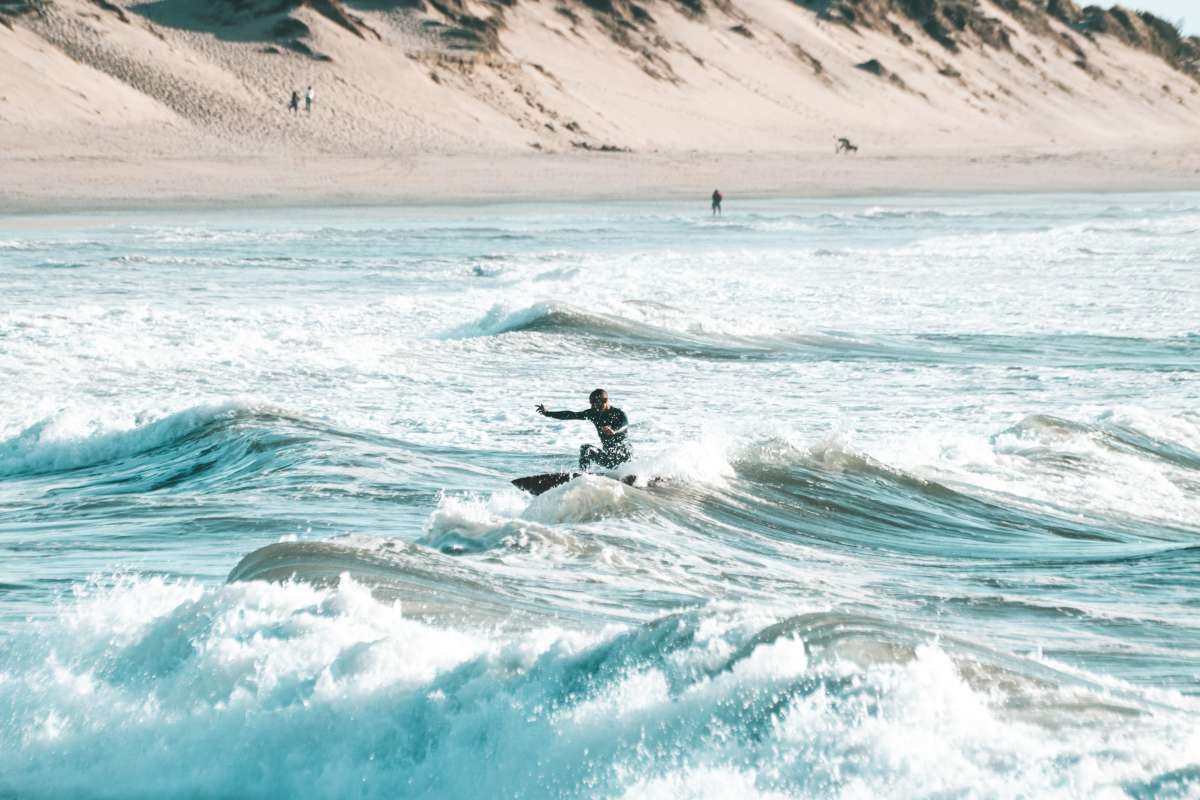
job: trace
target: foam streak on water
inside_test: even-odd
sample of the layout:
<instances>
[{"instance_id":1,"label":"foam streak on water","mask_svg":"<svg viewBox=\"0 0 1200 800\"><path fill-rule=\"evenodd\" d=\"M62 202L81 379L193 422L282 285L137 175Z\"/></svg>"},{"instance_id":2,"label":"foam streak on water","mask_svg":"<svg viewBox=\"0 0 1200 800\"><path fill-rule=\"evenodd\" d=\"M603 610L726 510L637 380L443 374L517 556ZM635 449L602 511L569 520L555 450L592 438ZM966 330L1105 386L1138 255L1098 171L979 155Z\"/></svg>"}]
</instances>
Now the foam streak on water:
<instances>
[{"instance_id":1,"label":"foam streak on water","mask_svg":"<svg viewBox=\"0 0 1200 800\"><path fill-rule=\"evenodd\" d=\"M327 210L7 219L0 227L0 796L549 798L1200 797L1200 195L948 197L732 204L724 220L662 205ZM541 419L532 407L581 408L591 388L604 385L632 420L634 486L591 475L532 499L509 486L510 478L568 467L591 426Z\"/></svg>"}]
</instances>

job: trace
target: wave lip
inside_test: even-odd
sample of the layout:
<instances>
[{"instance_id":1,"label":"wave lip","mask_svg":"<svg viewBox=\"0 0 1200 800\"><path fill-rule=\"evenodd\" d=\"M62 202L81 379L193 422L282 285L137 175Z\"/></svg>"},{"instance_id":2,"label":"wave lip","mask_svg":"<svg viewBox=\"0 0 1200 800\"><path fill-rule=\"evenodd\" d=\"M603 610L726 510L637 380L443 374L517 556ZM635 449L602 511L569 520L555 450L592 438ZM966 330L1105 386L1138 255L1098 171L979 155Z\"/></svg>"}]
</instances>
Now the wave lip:
<instances>
[{"instance_id":1,"label":"wave lip","mask_svg":"<svg viewBox=\"0 0 1200 800\"><path fill-rule=\"evenodd\" d=\"M665 511L691 528L697 519L713 519L735 529L769 537L779 548L814 547L823 554L859 557L865 552L889 552L907 558L929 557L1028 564L1079 563L1099 556L1129 559L1195 539L1196 491L1200 489L1200 459L1186 446L1200 431L1187 419L1113 412L1090 424L1045 416L1033 417L989 438L961 437L924 443L913 450L875 454L852 447L839 436L814 443L795 443L780 435L732 442L724 454L733 475L688 496Z\"/></svg>"},{"instance_id":2,"label":"wave lip","mask_svg":"<svg viewBox=\"0 0 1200 800\"><path fill-rule=\"evenodd\" d=\"M448 335L452 338L466 338L489 337L522 332L588 336L616 341L655 343L668 343L671 338L680 335L670 330L614 315L588 311L563 303L543 301L516 310L503 305L494 305L481 319L456 328Z\"/></svg>"},{"instance_id":3,"label":"wave lip","mask_svg":"<svg viewBox=\"0 0 1200 800\"><path fill-rule=\"evenodd\" d=\"M142 414L122 419L90 417L68 412L40 421L0 445L0 477L42 482L53 476L72 476L70 485L49 484L55 494L67 491L84 493L123 494L185 489L217 492L249 488L257 478L302 462L310 456L294 447L318 437L321 432L304 421L270 409L233 402L197 406L161 416Z\"/></svg>"},{"instance_id":4,"label":"wave lip","mask_svg":"<svg viewBox=\"0 0 1200 800\"><path fill-rule=\"evenodd\" d=\"M1031 460L1079 471L1088 469L1111 474L1114 459L1124 457L1149 466L1171 469L1181 475L1192 474L1192 478L1200 481L1200 449L1200 424L1184 415L1173 417L1150 414L1139 409L1107 410L1092 421L1078 421L1046 414L1031 415L993 437L991 443L997 452L1021 456Z\"/></svg>"},{"instance_id":5,"label":"wave lip","mask_svg":"<svg viewBox=\"0 0 1200 800\"><path fill-rule=\"evenodd\" d=\"M1200 349L1194 336L1147 338L1063 333L1046 335L1002 334L921 333L867 336L835 331L807 333L747 333L721 330L710 320L675 319L676 325L664 325L607 313L595 312L556 302L541 302L515 309L497 304L479 319L449 331L448 338L483 338L525 333L586 339L598 345L651 357L669 355L718 360L777 360L878 362L926 365L977 365L1156 370L1166 367L1191 373L1200 370ZM661 309L673 315L679 311L668 307ZM628 301L631 306L642 307L644 303Z\"/></svg>"},{"instance_id":6,"label":"wave lip","mask_svg":"<svg viewBox=\"0 0 1200 800\"><path fill-rule=\"evenodd\" d=\"M535 333L588 338L608 347L642 352L648 356L657 356L665 352L679 356L720 360L769 360L795 358L803 360L892 360L920 358L918 351L839 334L823 333L800 335L748 335L676 329L609 314L587 311L562 303L543 302L515 310L499 305L493 307L481 319L456 328L447 335L453 338L477 338L519 333Z\"/></svg>"},{"instance_id":7,"label":"wave lip","mask_svg":"<svg viewBox=\"0 0 1200 800\"><path fill-rule=\"evenodd\" d=\"M41 420L0 444L0 476L9 477L71 471L131 457L175 443L212 425L235 417L242 408L233 402L218 405L198 406L154 419L139 414L127 420L107 421L74 413L67 413Z\"/></svg>"}]
</instances>

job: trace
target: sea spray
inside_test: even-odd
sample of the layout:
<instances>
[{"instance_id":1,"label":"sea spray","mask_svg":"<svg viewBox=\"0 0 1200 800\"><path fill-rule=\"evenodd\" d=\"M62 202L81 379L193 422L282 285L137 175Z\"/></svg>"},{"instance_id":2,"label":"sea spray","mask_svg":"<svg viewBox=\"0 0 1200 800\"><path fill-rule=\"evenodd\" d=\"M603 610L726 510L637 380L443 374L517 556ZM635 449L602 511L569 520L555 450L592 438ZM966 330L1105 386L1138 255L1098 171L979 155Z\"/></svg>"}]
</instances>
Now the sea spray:
<instances>
[{"instance_id":1,"label":"sea spray","mask_svg":"<svg viewBox=\"0 0 1200 800\"><path fill-rule=\"evenodd\" d=\"M6 738L21 745L3 755L5 789L27 796L216 792L253 796L324 796L350 781L363 796L469 797L482 792L539 797L627 796L641 788L666 787L702 792L696 780L706 775L719 786L751 785L763 796L818 797L832 791L920 793L926 789L1050 795L1113 791L1140 775L1187 766L1189 741L1163 737L1174 716L1096 700L1088 724L1063 724L1088 693L1015 675L997 681L986 677L987 666L922 636L815 614L772 636L771 615L712 610L586 636L548 629L519 633L443 629L406 618L402 603L380 603L347 576L336 587L318 590L299 584L241 583L207 589L153 579L122 579L109 589L88 590L4 658L0 695ZM1095 724L1114 714L1123 721L1119 738Z\"/></svg>"}]
</instances>

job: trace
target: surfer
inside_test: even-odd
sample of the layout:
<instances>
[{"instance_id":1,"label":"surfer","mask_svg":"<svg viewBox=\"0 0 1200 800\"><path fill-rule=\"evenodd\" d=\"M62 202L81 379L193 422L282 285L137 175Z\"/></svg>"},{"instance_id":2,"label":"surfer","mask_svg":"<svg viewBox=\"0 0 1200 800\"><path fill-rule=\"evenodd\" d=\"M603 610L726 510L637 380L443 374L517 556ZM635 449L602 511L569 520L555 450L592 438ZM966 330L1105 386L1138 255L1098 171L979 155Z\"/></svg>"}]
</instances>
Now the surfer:
<instances>
[{"instance_id":1,"label":"surfer","mask_svg":"<svg viewBox=\"0 0 1200 800\"><path fill-rule=\"evenodd\" d=\"M628 421L624 412L610 404L607 392L603 389L595 389L589 396L590 409L583 411L547 411L542 403L535 408L540 415L560 420L586 420L593 423L601 440L602 449L588 444L582 445L580 449L579 467L586 470L592 463L610 469L629 460L632 456L626 440Z\"/></svg>"}]
</instances>

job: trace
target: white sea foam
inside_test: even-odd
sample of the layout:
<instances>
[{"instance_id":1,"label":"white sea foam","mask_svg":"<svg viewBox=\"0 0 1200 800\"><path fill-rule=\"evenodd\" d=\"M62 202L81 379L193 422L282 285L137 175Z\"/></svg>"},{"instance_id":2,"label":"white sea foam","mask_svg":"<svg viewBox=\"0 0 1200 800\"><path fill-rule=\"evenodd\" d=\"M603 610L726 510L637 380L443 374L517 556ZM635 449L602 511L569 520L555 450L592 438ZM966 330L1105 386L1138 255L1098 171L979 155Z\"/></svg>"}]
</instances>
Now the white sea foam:
<instances>
[{"instance_id":1,"label":"white sea foam","mask_svg":"<svg viewBox=\"0 0 1200 800\"><path fill-rule=\"evenodd\" d=\"M513 310L503 305L495 305L479 320L456 328L449 335L453 337L465 338L476 336L492 336L522 329L554 312L558 307L551 303L538 303L533 305Z\"/></svg>"},{"instance_id":2,"label":"white sea foam","mask_svg":"<svg viewBox=\"0 0 1200 800\"><path fill-rule=\"evenodd\" d=\"M720 485L734 473L730 460L730 450L737 446L728 433L717 430L710 430L701 437L674 443L654 453L635 452L635 457L627 464L620 468L619 473L636 476L638 485L644 485L648 480L657 479L683 484Z\"/></svg>"},{"instance_id":3,"label":"white sea foam","mask_svg":"<svg viewBox=\"0 0 1200 800\"><path fill-rule=\"evenodd\" d=\"M567 524L583 524L629 513L639 505L625 484L607 477L585 475L536 497L523 496L515 490L507 490L486 497L443 495L427 522L422 543L447 552L472 552L496 547L554 549L567 553L592 551L597 548L562 528Z\"/></svg>"},{"instance_id":4,"label":"white sea foam","mask_svg":"<svg viewBox=\"0 0 1200 800\"><path fill-rule=\"evenodd\" d=\"M988 436L953 434L922 437L883 451L880 457L915 474L946 481L966 490L978 490L1027 507L1071 514L1099 514L1116 519L1134 518L1183 525L1200 513L1200 501L1192 489L1197 479L1194 466L1182 466L1156 454L1134 450L1110 440L1103 427L1107 421L1126 426L1170 447L1173 443L1187 447L1196 443L1197 427L1188 416L1158 414L1127 406L1120 410L1099 409L1076 423L1032 416L1010 429Z\"/></svg>"},{"instance_id":5,"label":"white sea foam","mask_svg":"<svg viewBox=\"0 0 1200 800\"><path fill-rule=\"evenodd\" d=\"M1188 764L1195 736L1166 736L1178 717L1125 717L1119 736L1093 725L1060 727L1052 722L1081 697L1030 683L1018 690L1038 695L1046 725L1006 710L1006 684L974 689L945 648L922 644L913 655L861 661L808 654L803 638L787 637L750 647L728 668L709 675L714 653L728 653L757 628L752 619L713 613L699 628L683 620L583 637L551 628L510 635L448 630L408 620L401 604L380 602L345 576L334 589L259 583L210 587L152 579L121 578L113 588L84 590L59 618L33 632L0 663L0 723L11 746L0 753L4 787L23 796L92 793L98 785L111 796L156 792L321 797L353 784L361 796L465 797L720 796L717 791L744 790L757 797L877 796L893 790L907 796L929 790L1086 798ZM492 757L477 761L482 736Z\"/></svg>"},{"instance_id":6,"label":"white sea foam","mask_svg":"<svg viewBox=\"0 0 1200 800\"><path fill-rule=\"evenodd\" d=\"M424 535L418 542L449 553L476 552L503 546L524 549L530 547L532 542L553 541L565 538L551 529L523 520L520 515L524 508L524 502L511 490L485 500L475 496L462 497L451 495L441 497L436 508L426 522Z\"/></svg>"}]
</instances>

